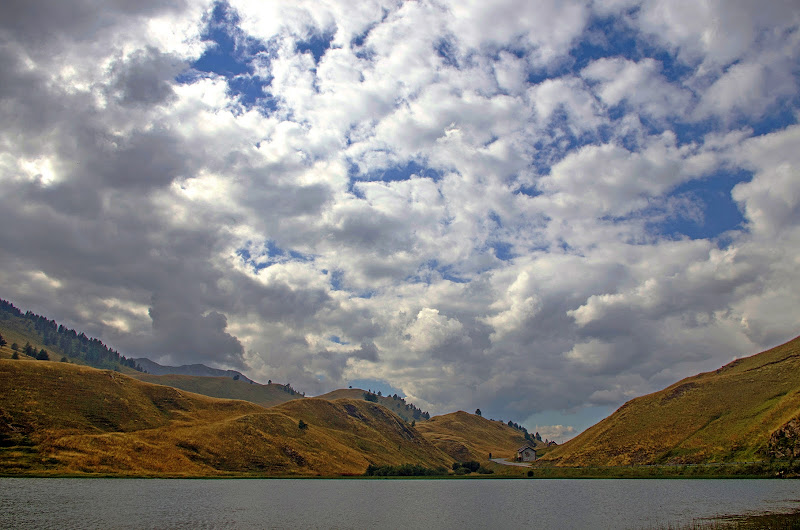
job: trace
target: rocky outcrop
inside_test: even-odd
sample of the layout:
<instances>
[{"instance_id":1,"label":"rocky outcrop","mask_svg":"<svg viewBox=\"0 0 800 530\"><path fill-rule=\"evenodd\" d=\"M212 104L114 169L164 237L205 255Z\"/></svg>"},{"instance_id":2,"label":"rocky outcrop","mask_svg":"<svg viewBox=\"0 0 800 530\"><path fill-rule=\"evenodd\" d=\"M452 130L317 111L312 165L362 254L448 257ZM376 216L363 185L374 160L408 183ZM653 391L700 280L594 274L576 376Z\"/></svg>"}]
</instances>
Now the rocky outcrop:
<instances>
[{"instance_id":1,"label":"rocky outcrop","mask_svg":"<svg viewBox=\"0 0 800 530\"><path fill-rule=\"evenodd\" d=\"M781 459L791 459L800 457L800 417L796 417L785 424L771 434L768 444L768 449L770 456Z\"/></svg>"}]
</instances>

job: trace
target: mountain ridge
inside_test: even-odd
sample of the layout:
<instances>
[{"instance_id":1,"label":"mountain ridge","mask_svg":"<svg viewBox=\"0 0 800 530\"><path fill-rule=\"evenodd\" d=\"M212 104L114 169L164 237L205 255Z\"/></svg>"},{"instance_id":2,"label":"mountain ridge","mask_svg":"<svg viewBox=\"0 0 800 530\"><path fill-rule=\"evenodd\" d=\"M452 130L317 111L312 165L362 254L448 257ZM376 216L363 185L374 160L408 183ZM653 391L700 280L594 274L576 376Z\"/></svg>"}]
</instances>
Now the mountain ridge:
<instances>
[{"instance_id":1,"label":"mountain ridge","mask_svg":"<svg viewBox=\"0 0 800 530\"><path fill-rule=\"evenodd\" d=\"M546 454L542 462L565 466L718 463L769 459L777 456L775 445L782 443L772 437L783 428L789 436L793 432L789 424L800 421L800 336L772 349L733 361L713 371L698 374L679 381L662 390L630 400L611 415L564 444ZM797 437L790 445L788 436L783 436L784 453L794 453Z\"/></svg>"}]
</instances>

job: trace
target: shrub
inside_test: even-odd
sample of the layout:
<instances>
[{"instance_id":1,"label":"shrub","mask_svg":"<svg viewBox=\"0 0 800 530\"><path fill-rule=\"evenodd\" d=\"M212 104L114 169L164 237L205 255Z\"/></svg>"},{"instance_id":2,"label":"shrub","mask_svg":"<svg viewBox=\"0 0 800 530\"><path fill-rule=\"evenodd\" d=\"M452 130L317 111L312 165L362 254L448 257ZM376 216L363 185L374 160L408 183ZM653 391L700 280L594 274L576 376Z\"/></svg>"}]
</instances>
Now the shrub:
<instances>
[{"instance_id":1,"label":"shrub","mask_svg":"<svg viewBox=\"0 0 800 530\"><path fill-rule=\"evenodd\" d=\"M447 470L443 467L431 468L427 468L423 466L415 464L403 464L399 466L377 466L370 464L364 474L366 476L437 476L447 474Z\"/></svg>"},{"instance_id":2,"label":"shrub","mask_svg":"<svg viewBox=\"0 0 800 530\"><path fill-rule=\"evenodd\" d=\"M466 468L469 472L477 472L480 467L481 467L479 462L475 461L468 461L461 463L462 467Z\"/></svg>"}]
</instances>

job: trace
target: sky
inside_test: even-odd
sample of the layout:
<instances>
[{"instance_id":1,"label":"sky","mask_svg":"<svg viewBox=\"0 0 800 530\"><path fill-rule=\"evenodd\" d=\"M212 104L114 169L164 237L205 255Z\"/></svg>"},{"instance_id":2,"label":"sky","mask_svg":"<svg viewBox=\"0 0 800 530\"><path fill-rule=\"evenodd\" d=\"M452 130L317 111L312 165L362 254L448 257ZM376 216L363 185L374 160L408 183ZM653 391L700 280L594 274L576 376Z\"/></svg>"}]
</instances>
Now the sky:
<instances>
[{"instance_id":1,"label":"sky","mask_svg":"<svg viewBox=\"0 0 800 530\"><path fill-rule=\"evenodd\" d=\"M485 417L515 421L549 439L567 440L629 400L800 335L800 7L797 1L610 0L606 1L330 0L179 0L9 0L0 6L0 297L100 339L130 358L143 356L164 364L199 363L242 371L257 381L282 382L313 396L352 383L397 392L431 414L480 408Z\"/></svg>"}]
</instances>

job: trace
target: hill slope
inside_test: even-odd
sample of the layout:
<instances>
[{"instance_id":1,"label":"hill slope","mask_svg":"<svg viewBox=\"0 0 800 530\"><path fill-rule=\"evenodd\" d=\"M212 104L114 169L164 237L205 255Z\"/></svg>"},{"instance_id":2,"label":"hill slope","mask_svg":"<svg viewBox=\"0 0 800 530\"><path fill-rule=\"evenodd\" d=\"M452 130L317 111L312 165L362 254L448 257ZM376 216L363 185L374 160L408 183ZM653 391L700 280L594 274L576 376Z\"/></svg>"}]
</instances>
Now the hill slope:
<instances>
[{"instance_id":1,"label":"hill slope","mask_svg":"<svg viewBox=\"0 0 800 530\"><path fill-rule=\"evenodd\" d=\"M229 377L219 377L180 375L156 375L135 373L130 376L142 381L155 384L164 385L215 398L246 400L265 407L271 407L295 399L303 399L300 394L287 392L285 385L274 384L264 385L256 383L249 383L243 380L235 380Z\"/></svg>"},{"instance_id":2,"label":"hill slope","mask_svg":"<svg viewBox=\"0 0 800 530\"><path fill-rule=\"evenodd\" d=\"M429 414L421 410L411 403L407 403L404 398L392 396L382 396L356 388L351 388L347 389L339 389L316 397L328 400L347 399L366 400L380 404L394 413L409 423L413 421L424 421L430 418Z\"/></svg>"},{"instance_id":3,"label":"hill slope","mask_svg":"<svg viewBox=\"0 0 800 530\"><path fill-rule=\"evenodd\" d=\"M268 409L243 401L215 399L160 385L151 385L112 371L44 361L0 360L0 474L21 475L105 474L131 476L330 475L363 473L369 464L392 465L415 463L430 466L448 466L452 461L406 423L379 405L362 401L344 400L330 401L314 399L296 400ZM300 419L307 425L300 429Z\"/></svg>"},{"instance_id":4,"label":"hill slope","mask_svg":"<svg viewBox=\"0 0 800 530\"><path fill-rule=\"evenodd\" d=\"M736 360L717 370L687 378L661 391L629 401L613 414L572 440L548 453L543 459L559 465L618 465L664 463L689 463L760 460L772 455L783 457L800 449L796 444L800 417L800 336L790 342L753 356Z\"/></svg>"},{"instance_id":5,"label":"hill slope","mask_svg":"<svg viewBox=\"0 0 800 530\"><path fill-rule=\"evenodd\" d=\"M237 378L248 383L255 382L236 370L224 370L212 368L202 364L196 364L176 366L167 366L161 365L147 358L135 358L130 359L145 372L152 375L181 375L192 376Z\"/></svg>"},{"instance_id":6,"label":"hill slope","mask_svg":"<svg viewBox=\"0 0 800 530\"><path fill-rule=\"evenodd\" d=\"M523 445L528 444L533 446L534 442L526 441L523 434L519 431L501 422L493 421L462 411L434 417L423 423L418 424L417 428L422 435L437 447L455 460L463 462L471 460L482 461L487 460L490 452L496 458L510 458L516 456L516 450ZM544 445L538 441L538 446Z\"/></svg>"},{"instance_id":7,"label":"hill slope","mask_svg":"<svg viewBox=\"0 0 800 530\"><path fill-rule=\"evenodd\" d=\"M21 356L24 344L28 343L37 351L43 349L47 351L51 359L57 359L64 356L75 362L100 368L115 369L130 373L136 371L136 363L103 344L99 339L87 337L84 333L79 333L44 317L29 311L24 313L8 301L0 299L0 332L8 342L10 347L16 341ZM6 357L0 351L0 358Z\"/></svg>"}]
</instances>

